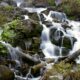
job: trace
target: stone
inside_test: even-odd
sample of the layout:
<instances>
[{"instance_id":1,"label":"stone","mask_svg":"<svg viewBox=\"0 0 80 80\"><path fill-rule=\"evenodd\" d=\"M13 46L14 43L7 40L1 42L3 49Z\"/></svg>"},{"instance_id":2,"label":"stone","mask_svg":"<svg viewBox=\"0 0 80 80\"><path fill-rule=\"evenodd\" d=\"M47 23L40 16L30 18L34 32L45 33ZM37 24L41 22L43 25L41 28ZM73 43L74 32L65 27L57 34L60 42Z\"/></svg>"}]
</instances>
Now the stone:
<instances>
[{"instance_id":1,"label":"stone","mask_svg":"<svg viewBox=\"0 0 80 80\"><path fill-rule=\"evenodd\" d=\"M0 6L5 6L3 7L9 6L6 2L2 2L1 1Z\"/></svg>"},{"instance_id":2,"label":"stone","mask_svg":"<svg viewBox=\"0 0 80 80\"><path fill-rule=\"evenodd\" d=\"M31 7L33 5L31 4L26 2L22 2L24 3L21 3L20 8Z\"/></svg>"},{"instance_id":3,"label":"stone","mask_svg":"<svg viewBox=\"0 0 80 80\"><path fill-rule=\"evenodd\" d=\"M11 0L4 0L4 2L5 2L12 6L17 7L17 5L15 1Z\"/></svg>"},{"instance_id":4,"label":"stone","mask_svg":"<svg viewBox=\"0 0 80 80\"><path fill-rule=\"evenodd\" d=\"M47 0L34 0L33 4L34 4L35 7L47 7L48 5L48 4Z\"/></svg>"},{"instance_id":5,"label":"stone","mask_svg":"<svg viewBox=\"0 0 80 80\"><path fill-rule=\"evenodd\" d=\"M7 67L3 65L0 65L0 80L14 80L14 73Z\"/></svg>"}]
</instances>

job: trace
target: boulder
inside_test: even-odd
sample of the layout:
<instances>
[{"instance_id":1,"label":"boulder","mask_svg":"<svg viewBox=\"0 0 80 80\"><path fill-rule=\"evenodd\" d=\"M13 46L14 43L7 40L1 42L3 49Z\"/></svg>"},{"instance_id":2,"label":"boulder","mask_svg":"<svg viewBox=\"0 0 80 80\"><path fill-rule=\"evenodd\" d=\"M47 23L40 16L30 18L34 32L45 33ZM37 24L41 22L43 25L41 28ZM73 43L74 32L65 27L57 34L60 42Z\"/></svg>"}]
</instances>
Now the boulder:
<instances>
[{"instance_id":1,"label":"boulder","mask_svg":"<svg viewBox=\"0 0 80 80\"><path fill-rule=\"evenodd\" d=\"M3 7L9 6L8 3L4 2L2 2L1 1L0 6L5 6Z\"/></svg>"},{"instance_id":2,"label":"boulder","mask_svg":"<svg viewBox=\"0 0 80 80\"><path fill-rule=\"evenodd\" d=\"M7 67L3 65L0 65L0 80L14 80L14 73Z\"/></svg>"},{"instance_id":3,"label":"boulder","mask_svg":"<svg viewBox=\"0 0 80 80\"><path fill-rule=\"evenodd\" d=\"M17 7L17 5L15 1L11 0L4 0L4 2L5 2L12 6Z\"/></svg>"},{"instance_id":4,"label":"boulder","mask_svg":"<svg viewBox=\"0 0 80 80\"><path fill-rule=\"evenodd\" d=\"M35 7L47 7L48 5L48 4L47 0L34 0L33 4L34 4Z\"/></svg>"}]
</instances>

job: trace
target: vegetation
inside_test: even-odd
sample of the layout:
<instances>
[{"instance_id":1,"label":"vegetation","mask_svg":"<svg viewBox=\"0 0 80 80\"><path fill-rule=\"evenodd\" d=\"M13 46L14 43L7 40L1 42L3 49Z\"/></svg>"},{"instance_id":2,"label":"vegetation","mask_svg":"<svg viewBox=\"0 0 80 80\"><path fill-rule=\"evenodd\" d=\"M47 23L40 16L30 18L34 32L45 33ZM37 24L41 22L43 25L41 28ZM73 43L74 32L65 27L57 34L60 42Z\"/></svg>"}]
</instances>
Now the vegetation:
<instances>
[{"instance_id":1,"label":"vegetation","mask_svg":"<svg viewBox=\"0 0 80 80\"><path fill-rule=\"evenodd\" d=\"M50 7L51 6L55 6L55 0L47 0L47 1Z\"/></svg>"},{"instance_id":2,"label":"vegetation","mask_svg":"<svg viewBox=\"0 0 80 80\"><path fill-rule=\"evenodd\" d=\"M80 17L80 0L63 0L62 3L63 4L60 4L57 8L57 9L66 13L71 19L75 19Z\"/></svg>"}]
</instances>

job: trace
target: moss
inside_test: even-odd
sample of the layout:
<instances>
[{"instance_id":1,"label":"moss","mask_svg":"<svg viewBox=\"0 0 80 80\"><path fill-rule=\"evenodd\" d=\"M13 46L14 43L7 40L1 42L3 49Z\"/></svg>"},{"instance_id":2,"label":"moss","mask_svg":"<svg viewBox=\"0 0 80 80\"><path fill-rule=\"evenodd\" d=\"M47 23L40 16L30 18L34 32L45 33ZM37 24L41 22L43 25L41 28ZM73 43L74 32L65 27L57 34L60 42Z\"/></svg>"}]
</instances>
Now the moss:
<instances>
[{"instance_id":1,"label":"moss","mask_svg":"<svg viewBox=\"0 0 80 80\"><path fill-rule=\"evenodd\" d=\"M68 63L64 63L63 61L58 64L55 64L53 67L53 71L57 72L62 74L66 72L70 72L71 68L72 70L72 65Z\"/></svg>"},{"instance_id":2,"label":"moss","mask_svg":"<svg viewBox=\"0 0 80 80\"><path fill-rule=\"evenodd\" d=\"M52 69L47 70L47 71L44 76L44 79L42 80L57 80L55 79L59 80L58 77L54 77L59 75L63 76L63 74L71 72L72 68L72 64L66 63L63 61L59 63L53 65ZM51 79L50 76L53 76Z\"/></svg>"},{"instance_id":3,"label":"moss","mask_svg":"<svg viewBox=\"0 0 80 80\"><path fill-rule=\"evenodd\" d=\"M80 71L76 71L74 72L70 72L66 74L64 74L63 80L80 80Z\"/></svg>"},{"instance_id":4,"label":"moss","mask_svg":"<svg viewBox=\"0 0 80 80\"><path fill-rule=\"evenodd\" d=\"M14 73L8 68L6 66L0 65L0 80L14 80Z\"/></svg>"},{"instance_id":5,"label":"moss","mask_svg":"<svg viewBox=\"0 0 80 80\"><path fill-rule=\"evenodd\" d=\"M2 39L3 40L7 42L13 42L13 40L16 35L16 33L14 31L16 27L17 27L19 23L18 20L15 20L11 22L4 25L3 27L3 31L1 35Z\"/></svg>"},{"instance_id":6,"label":"moss","mask_svg":"<svg viewBox=\"0 0 80 80\"><path fill-rule=\"evenodd\" d=\"M51 6L55 6L55 0L47 0L50 7Z\"/></svg>"},{"instance_id":7,"label":"moss","mask_svg":"<svg viewBox=\"0 0 80 80\"><path fill-rule=\"evenodd\" d=\"M0 13L0 25L2 25L6 23L7 19L7 17L3 14Z\"/></svg>"},{"instance_id":8,"label":"moss","mask_svg":"<svg viewBox=\"0 0 80 80\"><path fill-rule=\"evenodd\" d=\"M5 48L7 47L4 47L0 42L0 56L7 56L8 52L9 51Z\"/></svg>"},{"instance_id":9,"label":"moss","mask_svg":"<svg viewBox=\"0 0 80 80\"><path fill-rule=\"evenodd\" d=\"M2 7L4 6L0 7L1 10L6 11L13 11L14 9L14 7L12 6L8 6L4 7L6 6Z\"/></svg>"},{"instance_id":10,"label":"moss","mask_svg":"<svg viewBox=\"0 0 80 80\"><path fill-rule=\"evenodd\" d=\"M80 0L64 0L62 1L62 4L57 7L57 9L62 11L65 12L70 17L70 20L72 18L72 19L75 19L75 17L78 18L80 16ZM73 6L73 5L75 5ZM74 17L74 16L76 16Z\"/></svg>"}]
</instances>

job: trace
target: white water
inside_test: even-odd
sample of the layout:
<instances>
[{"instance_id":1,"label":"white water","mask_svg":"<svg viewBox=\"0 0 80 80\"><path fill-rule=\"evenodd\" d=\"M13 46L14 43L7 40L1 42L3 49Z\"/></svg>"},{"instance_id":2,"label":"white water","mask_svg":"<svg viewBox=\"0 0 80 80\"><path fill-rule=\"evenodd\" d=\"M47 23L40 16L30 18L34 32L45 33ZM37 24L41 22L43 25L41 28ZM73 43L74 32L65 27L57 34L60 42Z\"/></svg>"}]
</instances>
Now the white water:
<instances>
[{"instance_id":1,"label":"white water","mask_svg":"<svg viewBox=\"0 0 80 80\"><path fill-rule=\"evenodd\" d=\"M71 41L72 47L74 47L70 50L69 55L74 53L75 52L80 49L80 38L79 40L80 34L80 22L79 22L68 20L66 14L64 13L54 11L50 11L48 15L47 15L43 13L42 13L45 18L45 21L51 22L52 24L53 25L48 28L45 24L43 24L40 18L40 16L41 12L47 10L47 8L42 8L28 7L23 8L28 11L30 13L35 13L35 11L38 15L40 20L40 24L41 24L43 28L41 36L41 42L40 49L41 47L43 54L44 52L45 58L59 58L57 57L62 56L62 49L64 46L63 45L63 41L64 37L68 37ZM51 42L50 37L50 30L54 28L58 29L57 30L57 31L61 31L63 34L61 43L61 47L55 45ZM22 0L16 0L17 6L19 7L22 2L25 2ZM64 28L63 26L62 28L62 24L66 22L69 22L66 24L70 27L65 29ZM56 35L55 40L59 39L60 37L60 35ZM56 50L59 50L59 56L56 56ZM73 45L73 40L72 37L73 37L77 40ZM25 16L25 20L29 19L28 15L23 15ZM56 3L60 3L60 0L58 1L56 0ZM55 18L58 22L59 20L59 23L55 22ZM56 32L55 34L57 34Z\"/></svg>"},{"instance_id":2,"label":"white water","mask_svg":"<svg viewBox=\"0 0 80 80\"><path fill-rule=\"evenodd\" d=\"M70 49L70 54L72 54L78 50L80 49L80 38L79 40L80 34L80 22L72 21L68 20L65 14L63 13L58 12L54 11L50 11L48 15L43 14L43 16L47 19L45 21L53 22L51 23L54 25L48 28L47 27L44 23L43 25L42 23L43 29L41 37L41 41L42 40L40 48L41 48L46 58L58 58L56 57L58 56L54 55L56 47L57 48L58 48L60 52L60 56L63 56L61 55L62 51L62 48L61 47L57 47L57 46L51 43L50 36L50 29L55 28L56 28L58 32L59 30L64 34L62 38L67 37L71 40L71 43L73 48L72 49L71 51ZM62 26L62 24L65 22L63 21L68 21L68 25L72 27L70 28L64 29ZM55 15L55 12L57 16L55 16L57 19L61 21L60 23L54 22L54 17L53 19L51 15ZM74 47L73 44L73 42L72 37L73 37L77 40L74 44ZM59 38L59 36L55 36L58 37L55 39ZM63 40L62 43L63 45ZM79 61L78 62L79 64Z\"/></svg>"},{"instance_id":3,"label":"white water","mask_svg":"<svg viewBox=\"0 0 80 80\"><path fill-rule=\"evenodd\" d=\"M23 1L25 0L12 0L16 2L18 8L19 6L20 8L21 3L25 2Z\"/></svg>"},{"instance_id":4,"label":"white water","mask_svg":"<svg viewBox=\"0 0 80 80\"><path fill-rule=\"evenodd\" d=\"M71 41L72 47L74 47L70 50L69 55L74 53L75 52L80 49L80 38L79 40L80 36L80 22L79 22L68 20L65 13L58 12L54 11L50 11L48 15L47 15L43 13L42 13L45 18L45 21L51 22L52 24L52 26L48 27L43 23L42 22L42 21L40 21L40 23L43 28L41 35L41 43L40 48L45 56L45 58L55 58L57 60L58 57L63 56L62 54L63 42L64 37L68 37ZM12 47L9 43L6 43L2 41L0 41L4 46L6 46L11 56L11 59L16 61L19 66L20 62L20 56L19 49L17 46L16 48ZM54 28L58 29L57 30L55 34L56 38L55 36L55 40L58 40L60 37L60 35L56 35L57 33L57 31L61 31L63 34L60 48L59 46L57 46L51 42L50 37L50 30ZM47 10L47 8L37 8L31 7L33 8L26 8L28 7L24 8L26 10L30 13L35 13L35 11L38 15L40 20L40 16L41 12ZM15 74L15 77L19 79L20 80L28 80L26 79L30 80L39 80L40 78L41 77L35 78L30 78L28 79L27 75L26 77L19 76ZM64 27L62 27L62 24L66 22L67 21L68 21L67 25L69 25L69 28L64 29ZM20 4L24 1L20 0L15 0L17 4L18 8L20 5ZM73 41L72 37L73 37L77 40L74 44L73 46ZM29 19L29 16L27 15L23 15L25 16L25 20ZM56 50L59 50L59 56L56 55ZM60 23L55 22L55 20L56 19L61 22L58 22ZM77 61L77 63L80 63L80 59L75 61Z\"/></svg>"},{"instance_id":5,"label":"white water","mask_svg":"<svg viewBox=\"0 0 80 80\"><path fill-rule=\"evenodd\" d=\"M11 60L15 61L18 66L20 66L21 59L20 56L21 56L19 52L20 51L18 47L15 47L15 48L10 45L10 44L3 41L0 41L0 43L1 43L6 47L9 52L11 59Z\"/></svg>"}]
</instances>

